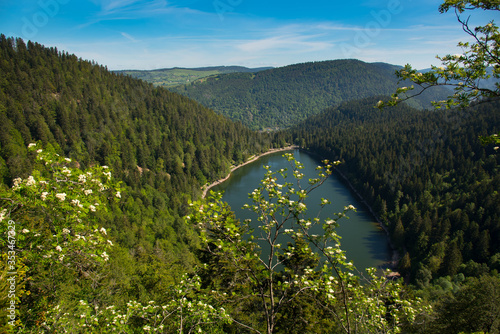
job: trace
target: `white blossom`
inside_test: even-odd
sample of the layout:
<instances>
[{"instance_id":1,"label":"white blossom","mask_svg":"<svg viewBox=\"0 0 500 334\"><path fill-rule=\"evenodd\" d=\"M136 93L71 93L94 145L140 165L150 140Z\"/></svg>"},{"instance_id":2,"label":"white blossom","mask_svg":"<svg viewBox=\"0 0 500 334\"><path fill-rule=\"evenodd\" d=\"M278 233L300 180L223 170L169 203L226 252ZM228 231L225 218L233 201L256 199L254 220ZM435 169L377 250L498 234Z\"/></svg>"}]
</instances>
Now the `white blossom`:
<instances>
[{"instance_id":1,"label":"white blossom","mask_svg":"<svg viewBox=\"0 0 500 334\"><path fill-rule=\"evenodd\" d=\"M95 212L96 211L96 207L94 205L90 205L89 207L90 211Z\"/></svg>"},{"instance_id":2,"label":"white blossom","mask_svg":"<svg viewBox=\"0 0 500 334\"><path fill-rule=\"evenodd\" d=\"M60 201L64 201L66 197L66 193L58 193L55 195Z\"/></svg>"},{"instance_id":3,"label":"white blossom","mask_svg":"<svg viewBox=\"0 0 500 334\"><path fill-rule=\"evenodd\" d=\"M62 250L61 246L58 245L54 248L58 251L61 252Z\"/></svg>"},{"instance_id":4,"label":"white blossom","mask_svg":"<svg viewBox=\"0 0 500 334\"><path fill-rule=\"evenodd\" d=\"M0 213L0 222L2 222L5 218L7 213L7 209L3 209Z\"/></svg>"},{"instance_id":5,"label":"white blossom","mask_svg":"<svg viewBox=\"0 0 500 334\"><path fill-rule=\"evenodd\" d=\"M26 184L27 186L31 186L36 184L36 182L33 176L30 175L27 180Z\"/></svg>"},{"instance_id":6,"label":"white blossom","mask_svg":"<svg viewBox=\"0 0 500 334\"><path fill-rule=\"evenodd\" d=\"M35 147L36 145L36 143L30 143L28 146L28 148Z\"/></svg>"},{"instance_id":7,"label":"white blossom","mask_svg":"<svg viewBox=\"0 0 500 334\"><path fill-rule=\"evenodd\" d=\"M15 178L13 181L14 185L13 183L13 189L17 189L21 183L22 181L22 179L18 177L19 178Z\"/></svg>"},{"instance_id":8,"label":"white blossom","mask_svg":"<svg viewBox=\"0 0 500 334\"><path fill-rule=\"evenodd\" d=\"M121 198L121 193L122 192L118 191L115 196L118 198Z\"/></svg>"},{"instance_id":9,"label":"white blossom","mask_svg":"<svg viewBox=\"0 0 500 334\"><path fill-rule=\"evenodd\" d=\"M103 227L101 227L100 232L105 235L107 235L107 232L105 228Z\"/></svg>"},{"instance_id":10,"label":"white blossom","mask_svg":"<svg viewBox=\"0 0 500 334\"><path fill-rule=\"evenodd\" d=\"M50 193L46 192L42 192L41 197L42 200L45 201L47 197L47 195Z\"/></svg>"},{"instance_id":11,"label":"white blossom","mask_svg":"<svg viewBox=\"0 0 500 334\"><path fill-rule=\"evenodd\" d=\"M88 195L92 193L92 189L85 189L84 192L85 195Z\"/></svg>"},{"instance_id":12,"label":"white blossom","mask_svg":"<svg viewBox=\"0 0 500 334\"><path fill-rule=\"evenodd\" d=\"M31 232L27 229L23 229L21 232L25 234Z\"/></svg>"}]
</instances>

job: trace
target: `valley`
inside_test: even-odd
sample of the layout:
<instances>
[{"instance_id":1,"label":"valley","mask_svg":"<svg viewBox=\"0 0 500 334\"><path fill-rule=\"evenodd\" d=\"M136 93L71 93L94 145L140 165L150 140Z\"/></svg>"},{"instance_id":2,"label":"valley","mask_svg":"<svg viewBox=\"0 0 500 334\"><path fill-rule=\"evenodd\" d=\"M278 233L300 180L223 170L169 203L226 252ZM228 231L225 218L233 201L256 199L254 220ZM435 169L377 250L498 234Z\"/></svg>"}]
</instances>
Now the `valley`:
<instances>
[{"instance_id":1,"label":"valley","mask_svg":"<svg viewBox=\"0 0 500 334\"><path fill-rule=\"evenodd\" d=\"M2 256L1 291L16 291L16 299L1 295L0 330L12 333L7 306L14 305L20 333L63 332L70 328L89 328L90 332L106 332L107 325L126 334L154 330L165 333L197 331L219 333L263 332L286 333L353 332L344 329L356 325L364 332L441 333L452 333L463 319L467 331L498 332L498 313L500 257L500 157L494 134L500 133L499 100L474 101L468 108L430 109L429 102L451 93L443 87L391 108L376 109L377 102L387 100L399 88L395 65L349 60L322 61L259 69L228 67L128 72L116 72L53 47L0 35L0 212ZM401 258L397 265L400 281L364 268L383 265L388 256L385 237L365 211L354 212L354 198L333 174L341 172L381 220ZM254 215L240 219L239 207L246 203ZM205 196L208 184L211 190L227 190L226 195ZM352 224L352 230L343 236L343 225ZM471 318L476 314L484 315L479 325ZM280 155L292 147L295 153L284 158ZM326 212L330 199L334 204L333 210ZM247 173L253 178L242 182Z\"/></svg>"},{"instance_id":2,"label":"valley","mask_svg":"<svg viewBox=\"0 0 500 334\"><path fill-rule=\"evenodd\" d=\"M336 61L313 62L286 66L255 73L234 73L208 77L204 82L195 82L168 89L193 99L234 121L240 122L254 130L262 130L268 128L288 128L325 109L347 101L360 99L372 96L389 95L397 89L398 83L395 73L399 66L381 63L367 63L356 60L334 60ZM439 87L431 92L427 92L408 102L414 107L420 109L430 107L430 100L439 100L448 95L450 90ZM404 86L405 82L398 85Z\"/></svg>"}]
</instances>

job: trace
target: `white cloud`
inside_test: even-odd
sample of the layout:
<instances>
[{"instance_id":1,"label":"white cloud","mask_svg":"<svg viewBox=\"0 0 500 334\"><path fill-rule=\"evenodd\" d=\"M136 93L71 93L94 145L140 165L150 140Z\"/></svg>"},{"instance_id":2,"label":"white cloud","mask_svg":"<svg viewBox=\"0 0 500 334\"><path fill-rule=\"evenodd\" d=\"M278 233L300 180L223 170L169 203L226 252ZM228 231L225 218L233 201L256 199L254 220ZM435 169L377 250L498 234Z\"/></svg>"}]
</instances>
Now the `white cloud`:
<instances>
[{"instance_id":1,"label":"white cloud","mask_svg":"<svg viewBox=\"0 0 500 334\"><path fill-rule=\"evenodd\" d=\"M296 52L307 52L323 50L332 47L331 43L323 41L313 41L314 36L277 36L268 38L258 39L242 42L235 47L238 49L245 52L253 52L251 53L277 50L292 50Z\"/></svg>"},{"instance_id":2,"label":"white cloud","mask_svg":"<svg viewBox=\"0 0 500 334\"><path fill-rule=\"evenodd\" d=\"M76 45L70 50L80 56L96 60L112 69L149 69L171 67L194 67L215 65L280 66L301 62L346 58L356 58L366 61L379 61L397 64L411 63L418 67L429 65L436 62L435 54L445 55L448 48L451 53L456 53L454 47L464 34L458 26L450 24L450 20L436 21L414 19L410 26L394 19L389 25L374 27L359 21L348 24L338 21L286 20L252 17L237 13L225 17L224 22L220 21L216 13L195 11L188 8L195 0L124 0L99 0L100 12L94 16L95 22L110 21L107 25L95 26L103 32L97 39L93 34L90 43ZM147 28L133 24L125 27L121 22L114 26L117 19L144 19L148 22Z\"/></svg>"},{"instance_id":3,"label":"white cloud","mask_svg":"<svg viewBox=\"0 0 500 334\"><path fill-rule=\"evenodd\" d=\"M197 15L202 15L207 16L207 14L198 10L190 8L186 6L180 6L179 3L168 2L165 0L131 0L123 1L119 0L115 1L111 0L104 0L107 2L111 2L108 6L104 6L99 16L124 17L134 19L155 17L159 17L167 15L183 15L187 17ZM207 13L211 16L216 16L215 13Z\"/></svg>"},{"instance_id":4,"label":"white cloud","mask_svg":"<svg viewBox=\"0 0 500 334\"><path fill-rule=\"evenodd\" d=\"M139 41L135 39L135 38L128 34L124 32L121 32L121 35L130 41L136 43Z\"/></svg>"}]
</instances>

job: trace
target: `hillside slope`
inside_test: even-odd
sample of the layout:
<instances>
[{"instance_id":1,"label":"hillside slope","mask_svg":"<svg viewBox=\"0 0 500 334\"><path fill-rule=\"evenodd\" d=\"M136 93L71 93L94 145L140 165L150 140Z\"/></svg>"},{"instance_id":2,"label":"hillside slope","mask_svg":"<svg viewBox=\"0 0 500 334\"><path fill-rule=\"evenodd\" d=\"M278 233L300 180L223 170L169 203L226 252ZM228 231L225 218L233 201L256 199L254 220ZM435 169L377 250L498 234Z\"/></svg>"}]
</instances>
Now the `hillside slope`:
<instances>
[{"instance_id":1,"label":"hillside slope","mask_svg":"<svg viewBox=\"0 0 500 334\"><path fill-rule=\"evenodd\" d=\"M394 73L398 67L390 64L378 63L371 64L356 60L336 60L331 61L304 63L282 67L256 73L235 73L210 77L205 80L169 89L187 96L231 119L242 123L254 129L275 128L285 128L295 124L311 115L321 112L325 108L337 105L343 102L382 94L389 95L393 93L397 86L397 79ZM416 107L425 107L429 105L429 101L437 99L444 90L437 90L424 94L411 102Z\"/></svg>"},{"instance_id":2,"label":"hillside slope","mask_svg":"<svg viewBox=\"0 0 500 334\"><path fill-rule=\"evenodd\" d=\"M196 261L191 251L196 239L195 234L183 220L188 200L201 195L201 186L227 174L231 165L242 161L247 157L267 150L270 144L266 135L254 133L241 125L232 122L187 98L136 79L111 73L104 67L32 42L27 43L0 35L0 144L0 193L11 187L13 178L31 176L32 157L27 150L28 144L38 141L45 147L51 144L60 155L73 159L81 169L98 164L109 166L113 176L124 184L120 204L110 204L110 211L100 218L115 240L123 247L127 265L115 269L119 271L128 270L126 280L134 282L129 291L123 292L148 298L162 290L157 286L169 283L180 274L189 271ZM150 266L158 265L160 279L147 282L148 276L141 271L145 262ZM9 207L10 202L0 195L0 207Z\"/></svg>"},{"instance_id":3,"label":"hillside slope","mask_svg":"<svg viewBox=\"0 0 500 334\"><path fill-rule=\"evenodd\" d=\"M465 110L439 111L418 111L402 105L397 108L374 112L372 108L378 98L370 98L359 101L351 101L312 117L290 130L291 140L327 158L344 162L339 168L385 222L395 245L403 256L399 271L410 276L414 282L424 286L433 278L460 273L470 276L491 270L499 270L500 242L500 209L497 190L500 185L500 155L496 154L492 145L482 146L478 137L500 132L499 103L487 103Z\"/></svg>"}]
</instances>

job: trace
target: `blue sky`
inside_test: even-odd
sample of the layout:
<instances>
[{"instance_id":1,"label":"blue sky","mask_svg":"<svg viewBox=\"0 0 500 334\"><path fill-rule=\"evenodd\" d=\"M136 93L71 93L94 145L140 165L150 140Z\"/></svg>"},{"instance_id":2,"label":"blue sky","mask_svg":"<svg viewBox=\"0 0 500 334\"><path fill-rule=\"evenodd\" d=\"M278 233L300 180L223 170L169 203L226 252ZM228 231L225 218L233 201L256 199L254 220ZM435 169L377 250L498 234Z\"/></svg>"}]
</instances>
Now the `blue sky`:
<instances>
[{"instance_id":1,"label":"blue sky","mask_svg":"<svg viewBox=\"0 0 500 334\"><path fill-rule=\"evenodd\" d=\"M277 66L313 61L354 58L369 62L384 62L401 65L409 63L419 68L426 68L439 63L434 56L461 53L456 46L458 42L468 40L453 12L440 14L438 8L441 0L321 0L317 1L249 0L4 0L0 2L0 33L31 40L75 54L84 59L93 60L113 70L126 69L151 69L177 67L195 67L225 65L238 65L250 67ZM471 24L482 24L496 18L497 13L472 12Z\"/></svg>"}]
</instances>

